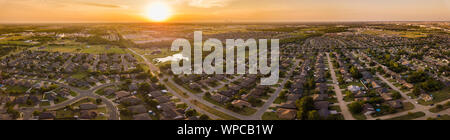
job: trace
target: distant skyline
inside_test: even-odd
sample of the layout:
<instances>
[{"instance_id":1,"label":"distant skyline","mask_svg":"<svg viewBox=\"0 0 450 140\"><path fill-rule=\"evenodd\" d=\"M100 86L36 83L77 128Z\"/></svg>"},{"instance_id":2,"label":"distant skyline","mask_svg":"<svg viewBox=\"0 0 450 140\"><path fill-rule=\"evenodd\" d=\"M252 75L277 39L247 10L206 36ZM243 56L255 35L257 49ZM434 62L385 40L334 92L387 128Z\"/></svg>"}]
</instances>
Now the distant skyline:
<instances>
[{"instance_id":1,"label":"distant skyline","mask_svg":"<svg viewBox=\"0 0 450 140\"><path fill-rule=\"evenodd\" d=\"M166 4L170 9L170 16L163 22L314 22L335 21L339 22L362 21L450 21L450 0L0 0L0 22L5 23L24 23L81 22L153 22L149 15L148 11L156 11L149 9L153 3L157 2Z\"/></svg>"}]
</instances>

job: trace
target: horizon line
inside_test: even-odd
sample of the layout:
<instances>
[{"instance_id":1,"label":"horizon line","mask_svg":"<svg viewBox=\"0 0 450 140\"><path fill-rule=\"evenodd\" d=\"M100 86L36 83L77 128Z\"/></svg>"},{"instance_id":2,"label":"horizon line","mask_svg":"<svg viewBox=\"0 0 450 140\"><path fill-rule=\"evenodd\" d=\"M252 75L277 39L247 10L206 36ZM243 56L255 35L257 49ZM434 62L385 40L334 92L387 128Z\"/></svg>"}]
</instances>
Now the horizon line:
<instances>
[{"instance_id":1,"label":"horizon line","mask_svg":"<svg viewBox=\"0 0 450 140\"><path fill-rule=\"evenodd\" d=\"M364 22L362 23L379 22L450 22L450 20L340 20L320 21L316 21L310 20L312 21L197 21L188 21L182 22L184 21L170 22L171 21L164 22L150 22L152 21L147 22L127 21L120 22L114 21L9 21L3 22L5 21L0 21L0 24L126 24L124 23L133 24L146 24L150 23L155 24L209 24L213 23L230 24L235 24L256 23L310 23L359 23Z\"/></svg>"}]
</instances>

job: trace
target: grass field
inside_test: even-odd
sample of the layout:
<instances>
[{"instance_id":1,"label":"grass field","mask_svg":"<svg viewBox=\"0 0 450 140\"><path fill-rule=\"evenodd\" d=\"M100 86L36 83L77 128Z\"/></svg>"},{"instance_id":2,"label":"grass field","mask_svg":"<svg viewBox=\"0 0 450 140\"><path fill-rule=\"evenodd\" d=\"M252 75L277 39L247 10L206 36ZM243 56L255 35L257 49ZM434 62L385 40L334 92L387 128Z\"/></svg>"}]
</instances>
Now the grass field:
<instances>
[{"instance_id":1,"label":"grass field","mask_svg":"<svg viewBox=\"0 0 450 140\"><path fill-rule=\"evenodd\" d=\"M24 93L29 89L24 87L18 86L7 86L6 92L15 93Z\"/></svg>"},{"instance_id":2,"label":"grass field","mask_svg":"<svg viewBox=\"0 0 450 140\"><path fill-rule=\"evenodd\" d=\"M188 95L175 86L174 84L170 82L166 82L166 85L171 89L175 91L176 93L184 98L189 98L189 95Z\"/></svg>"},{"instance_id":3,"label":"grass field","mask_svg":"<svg viewBox=\"0 0 450 140\"><path fill-rule=\"evenodd\" d=\"M382 31L376 30L365 30L363 33L371 35L384 35L382 34L398 36L402 37L411 38L427 37L427 34L425 33L410 31L390 31L386 30Z\"/></svg>"},{"instance_id":4,"label":"grass field","mask_svg":"<svg viewBox=\"0 0 450 140\"><path fill-rule=\"evenodd\" d=\"M71 76L71 77L75 79L79 79L80 80L85 78L89 75L88 74L87 72L78 72L74 74Z\"/></svg>"},{"instance_id":5,"label":"grass field","mask_svg":"<svg viewBox=\"0 0 450 140\"><path fill-rule=\"evenodd\" d=\"M442 115L442 116L435 118L429 118L427 119L438 120L450 120L450 115Z\"/></svg>"},{"instance_id":6,"label":"grass field","mask_svg":"<svg viewBox=\"0 0 450 140\"><path fill-rule=\"evenodd\" d=\"M450 99L450 87L445 87L445 88L439 91L429 93L433 96L433 100L431 101L426 102L423 100L418 100L419 104L426 105L428 105L438 103L444 101L448 99Z\"/></svg>"},{"instance_id":7,"label":"grass field","mask_svg":"<svg viewBox=\"0 0 450 140\"><path fill-rule=\"evenodd\" d=\"M423 112L416 112L414 113L409 113L406 115L401 116L397 117L395 117L387 120L410 120L418 118L425 116L425 113Z\"/></svg>"},{"instance_id":8,"label":"grass field","mask_svg":"<svg viewBox=\"0 0 450 140\"><path fill-rule=\"evenodd\" d=\"M43 51L56 52L76 53L84 53L97 54L110 53L123 54L127 53L124 49L114 46L95 45L91 45L75 44L69 44L71 45L59 46L47 46L44 48L39 50ZM38 50L38 49L36 46L35 48L31 48L34 50Z\"/></svg>"},{"instance_id":9,"label":"grass field","mask_svg":"<svg viewBox=\"0 0 450 140\"><path fill-rule=\"evenodd\" d=\"M279 118L278 118L277 114L274 112L265 112L262 117L262 120L283 120Z\"/></svg>"},{"instance_id":10,"label":"grass field","mask_svg":"<svg viewBox=\"0 0 450 140\"><path fill-rule=\"evenodd\" d=\"M353 114L352 112L352 116L357 120L366 120L367 119L365 115L360 113L361 114Z\"/></svg>"},{"instance_id":11,"label":"grass field","mask_svg":"<svg viewBox=\"0 0 450 140\"><path fill-rule=\"evenodd\" d=\"M435 113L437 113L445 110L449 108L450 108L450 101L448 102L447 103L442 105L442 108L438 108L437 106L430 109L429 111Z\"/></svg>"},{"instance_id":12,"label":"grass field","mask_svg":"<svg viewBox=\"0 0 450 140\"><path fill-rule=\"evenodd\" d=\"M248 116L254 114L257 110L252 108L246 107L244 108L239 111L235 111L233 112L239 113L239 114ZM223 108L225 108L225 105L219 103L215 101L210 98L208 98L204 96L203 98L204 100L209 102L217 106L219 106Z\"/></svg>"},{"instance_id":13,"label":"grass field","mask_svg":"<svg viewBox=\"0 0 450 140\"><path fill-rule=\"evenodd\" d=\"M239 120L239 119L224 113L212 108L201 103L195 100L191 100L190 102L198 107L203 109L204 110L221 118L227 120Z\"/></svg>"},{"instance_id":14,"label":"grass field","mask_svg":"<svg viewBox=\"0 0 450 140\"><path fill-rule=\"evenodd\" d=\"M175 52L170 50L170 47L166 47L168 48L151 49L147 49L135 48L132 49L134 50L140 54L144 55L148 60L153 61L153 59L158 58L162 58L173 55L177 53L179 53L180 52ZM157 50L161 51L161 53L155 54L150 54L155 51Z\"/></svg>"}]
</instances>

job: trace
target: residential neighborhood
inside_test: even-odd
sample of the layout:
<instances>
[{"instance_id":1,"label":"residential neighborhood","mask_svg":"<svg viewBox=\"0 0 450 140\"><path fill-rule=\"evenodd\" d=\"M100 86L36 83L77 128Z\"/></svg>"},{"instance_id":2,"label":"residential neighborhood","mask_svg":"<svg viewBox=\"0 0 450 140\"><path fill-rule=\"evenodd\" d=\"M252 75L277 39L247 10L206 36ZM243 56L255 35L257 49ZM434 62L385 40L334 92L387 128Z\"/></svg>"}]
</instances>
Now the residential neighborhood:
<instances>
[{"instance_id":1,"label":"residential neighborhood","mask_svg":"<svg viewBox=\"0 0 450 140\"><path fill-rule=\"evenodd\" d=\"M447 119L450 114L449 67L450 38L448 32L449 22L419 22L369 23L303 24L271 24L257 25L235 24L203 25L199 26L179 24L167 25L159 25L97 24L93 26L77 25L49 25L37 26L31 25L1 26L0 43L0 120L429 120ZM262 85L261 80L269 75L263 74L252 74L248 71L242 74L175 74L172 70L172 62L194 59L194 56L185 56L179 51L171 51L171 39L183 37L192 38L195 30L204 30L204 38L215 38L225 42L228 38L257 39L279 39L279 80L274 85ZM152 40L144 40L143 36L164 37L158 41ZM203 51L203 59L213 51ZM245 64L249 64L249 57L244 57ZM218 61L212 61L212 65L219 66ZM223 57L224 66L229 62ZM209 31L212 25L216 31ZM190 69L194 69L195 65L191 65ZM246 65L247 70L252 66ZM442 28L430 28L438 26Z\"/></svg>"}]
</instances>

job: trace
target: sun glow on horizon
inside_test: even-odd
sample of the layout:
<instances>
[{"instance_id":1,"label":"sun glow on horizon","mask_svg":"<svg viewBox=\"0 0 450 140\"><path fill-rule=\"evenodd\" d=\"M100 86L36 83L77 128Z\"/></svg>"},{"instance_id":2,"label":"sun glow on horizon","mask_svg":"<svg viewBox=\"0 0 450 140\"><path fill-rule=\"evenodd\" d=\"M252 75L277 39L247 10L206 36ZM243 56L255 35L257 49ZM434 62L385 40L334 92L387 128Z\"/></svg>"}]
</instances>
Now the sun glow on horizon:
<instances>
[{"instance_id":1,"label":"sun glow on horizon","mask_svg":"<svg viewBox=\"0 0 450 140\"><path fill-rule=\"evenodd\" d=\"M156 2L158 3L153 3L148 7L146 12L145 15L149 20L156 22L160 22L167 21L172 15L172 11L170 7L165 3L161 2Z\"/></svg>"}]
</instances>

